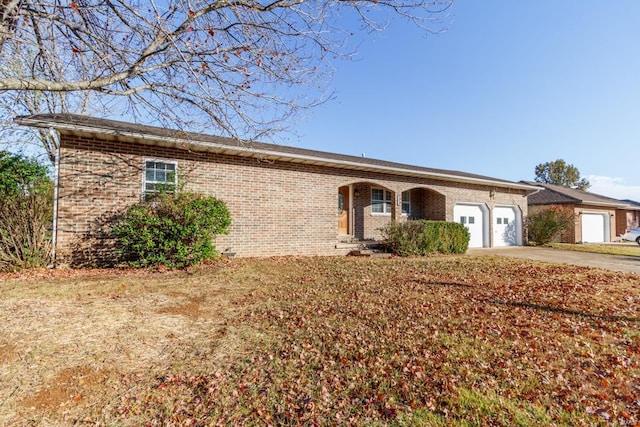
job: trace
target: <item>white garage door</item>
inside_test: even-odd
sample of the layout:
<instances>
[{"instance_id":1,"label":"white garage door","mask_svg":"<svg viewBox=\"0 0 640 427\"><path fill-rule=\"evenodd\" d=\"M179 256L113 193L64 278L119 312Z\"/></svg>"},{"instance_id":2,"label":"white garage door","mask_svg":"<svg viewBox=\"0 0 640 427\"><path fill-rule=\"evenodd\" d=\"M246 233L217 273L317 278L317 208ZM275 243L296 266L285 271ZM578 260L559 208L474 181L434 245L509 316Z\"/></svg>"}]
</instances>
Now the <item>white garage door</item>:
<instances>
[{"instance_id":1,"label":"white garage door","mask_svg":"<svg viewBox=\"0 0 640 427\"><path fill-rule=\"evenodd\" d=\"M484 247L484 213L481 207L477 205L456 204L454 208L454 215L455 221L466 226L470 233L469 247Z\"/></svg>"},{"instance_id":2,"label":"white garage door","mask_svg":"<svg viewBox=\"0 0 640 427\"><path fill-rule=\"evenodd\" d=\"M514 207L495 207L493 211L493 246L512 246L521 244L521 233L520 220L518 216L518 210Z\"/></svg>"},{"instance_id":3,"label":"white garage door","mask_svg":"<svg viewBox=\"0 0 640 427\"><path fill-rule=\"evenodd\" d=\"M584 212L581 216L582 228L582 242L603 242L608 241L607 236L607 230L608 230L606 218L609 214L589 213Z\"/></svg>"}]
</instances>

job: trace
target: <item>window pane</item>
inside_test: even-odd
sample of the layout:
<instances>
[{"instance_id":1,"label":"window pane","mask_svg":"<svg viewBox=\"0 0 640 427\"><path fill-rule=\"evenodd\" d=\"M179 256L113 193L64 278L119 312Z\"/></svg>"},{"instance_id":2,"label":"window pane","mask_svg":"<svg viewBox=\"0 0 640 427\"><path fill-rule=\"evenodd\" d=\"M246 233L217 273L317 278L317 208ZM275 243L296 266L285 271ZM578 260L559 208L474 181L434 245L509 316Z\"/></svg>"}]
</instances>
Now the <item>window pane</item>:
<instances>
[{"instance_id":1,"label":"window pane","mask_svg":"<svg viewBox=\"0 0 640 427\"><path fill-rule=\"evenodd\" d=\"M145 161L145 169L143 174L144 180L144 190L146 193L151 192L158 192L161 188L167 191L171 191L175 190L177 165L174 163L170 163L151 161Z\"/></svg>"},{"instance_id":2,"label":"window pane","mask_svg":"<svg viewBox=\"0 0 640 427\"><path fill-rule=\"evenodd\" d=\"M507 224L509 223L509 219L507 218L503 218L503 224Z\"/></svg>"},{"instance_id":3,"label":"window pane","mask_svg":"<svg viewBox=\"0 0 640 427\"><path fill-rule=\"evenodd\" d=\"M379 202L372 202L371 209L372 212L377 213L382 213L383 211L383 203Z\"/></svg>"},{"instance_id":4,"label":"window pane","mask_svg":"<svg viewBox=\"0 0 640 427\"><path fill-rule=\"evenodd\" d=\"M502 219L501 218L497 218L497 224L500 224L498 225L502 224Z\"/></svg>"},{"instance_id":5,"label":"window pane","mask_svg":"<svg viewBox=\"0 0 640 427\"><path fill-rule=\"evenodd\" d=\"M391 192L385 190L384 192L385 194L385 200L389 202L393 199L391 199L392 195Z\"/></svg>"},{"instance_id":6,"label":"window pane","mask_svg":"<svg viewBox=\"0 0 640 427\"><path fill-rule=\"evenodd\" d=\"M372 189L372 201L381 201L384 199L383 190L377 189Z\"/></svg>"},{"instance_id":7,"label":"window pane","mask_svg":"<svg viewBox=\"0 0 640 427\"><path fill-rule=\"evenodd\" d=\"M461 216L460 219L460 223L462 224L466 224L466 218L465 216Z\"/></svg>"},{"instance_id":8,"label":"window pane","mask_svg":"<svg viewBox=\"0 0 640 427\"><path fill-rule=\"evenodd\" d=\"M474 224L475 222L475 218L473 216L469 216L469 224Z\"/></svg>"}]
</instances>

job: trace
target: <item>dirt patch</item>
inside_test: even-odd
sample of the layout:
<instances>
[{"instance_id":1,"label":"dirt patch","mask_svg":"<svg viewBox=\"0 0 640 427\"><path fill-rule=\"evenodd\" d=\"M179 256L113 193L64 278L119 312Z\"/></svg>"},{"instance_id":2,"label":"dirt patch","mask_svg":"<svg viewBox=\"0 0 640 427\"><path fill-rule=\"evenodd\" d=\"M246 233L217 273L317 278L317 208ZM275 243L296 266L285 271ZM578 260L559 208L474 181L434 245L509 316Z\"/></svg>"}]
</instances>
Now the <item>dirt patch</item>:
<instances>
[{"instance_id":1,"label":"dirt patch","mask_svg":"<svg viewBox=\"0 0 640 427\"><path fill-rule=\"evenodd\" d=\"M82 366L64 369L54 377L35 394L24 399L21 403L23 407L45 412L53 412L58 411L62 408L77 405L83 402L93 389L104 386L109 377L109 372L104 370L98 370L94 368L86 366Z\"/></svg>"},{"instance_id":2,"label":"dirt patch","mask_svg":"<svg viewBox=\"0 0 640 427\"><path fill-rule=\"evenodd\" d=\"M7 363L15 359L16 355L17 357L16 347L9 343L0 343L0 364Z\"/></svg>"},{"instance_id":3,"label":"dirt patch","mask_svg":"<svg viewBox=\"0 0 640 427\"><path fill-rule=\"evenodd\" d=\"M162 314L179 315L194 319L199 317L202 315L201 306L205 301L205 297L196 297L192 298L189 298L188 302L179 305L164 307L156 311L158 314Z\"/></svg>"}]
</instances>

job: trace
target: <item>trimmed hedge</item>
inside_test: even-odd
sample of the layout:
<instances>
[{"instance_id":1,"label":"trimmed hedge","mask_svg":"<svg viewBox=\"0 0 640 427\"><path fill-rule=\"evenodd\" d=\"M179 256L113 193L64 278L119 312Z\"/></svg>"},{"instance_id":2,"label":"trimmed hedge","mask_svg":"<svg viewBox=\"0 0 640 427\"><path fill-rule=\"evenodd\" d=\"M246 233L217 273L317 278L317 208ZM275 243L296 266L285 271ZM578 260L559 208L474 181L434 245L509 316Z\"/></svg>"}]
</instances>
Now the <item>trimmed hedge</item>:
<instances>
[{"instance_id":1,"label":"trimmed hedge","mask_svg":"<svg viewBox=\"0 0 640 427\"><path fill-rule=\"evenodd\" d=\"M438 253L445 254L464 254L468 248L470 235L466 227L462 224L442 221L413 220L402 223L390 223L382 229L387 249L400 256L425 255Z\"/></svg>"},{"instance_id":2,"label":"trimmed hedge","mask_svg":"<svg viewBox=\"0 0 640 427\"><path fill-rule=\"evenodd\" d=\"M189 192L179 192L175 194L162 193L152 199L141 202L130 207L116 219L112 229L117 242L118 253L125 262L136 267L146 267L163 265L169 268L182 268L198 264L203 260L215 257L217 252L212 240L218 234L227 234L231 222L230 215L225 203L215 198Z\"/></svg>"}]
</instances>

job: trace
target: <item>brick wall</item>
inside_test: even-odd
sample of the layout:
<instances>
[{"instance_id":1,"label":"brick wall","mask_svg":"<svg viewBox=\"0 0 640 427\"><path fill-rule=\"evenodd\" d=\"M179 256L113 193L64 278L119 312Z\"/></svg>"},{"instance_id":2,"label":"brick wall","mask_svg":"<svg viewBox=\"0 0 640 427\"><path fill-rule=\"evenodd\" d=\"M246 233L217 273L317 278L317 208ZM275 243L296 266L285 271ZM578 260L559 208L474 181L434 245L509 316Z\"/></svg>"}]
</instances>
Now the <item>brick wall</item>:
<instances>
[{"instance_id":1,"label":"brick wall","mask_svg":"<svg viewBox=\"0 0 640 427\"><path fill-rule=\"evenodd\" d=\"M616 209L616 235L624 234L626 229L632 228L636 228L640 226L640 211L634 210Z\"/></svg>"},{"instance_id":2,"label":"brick wall","mask_svg":"<svg viewBox=\"0 0 640 427\"><path fill-rule=\"evenodd\" d=\"M353 236L359 239L380 238L379 228L391 220L404 221L396 196L407 190L423 196L422 212L430 219L453 220L453 206L458 202L486 203L490 211L497 204L516 205L526 215L526 198L523 191L400 176L284 162L262 161L252 158L150 146L124 140L108 140L62 134L59 178L58 225L58 260L62 263L81 263L94 259L96 252L108 254L113 243L107 236L109 217L141 199L143 181L142 174L145 159L177 161L179 178L188 189L214 196L226 202L231 212L232 222L229 235L217 237L216 245L220 251L228 251L240 256L264 256L294 254L317 255L337 254L335 246L338 240L337 219L337 193L340 186L351 185L354 198L352 206ZM371 190L374 186L394 192L392 214L380 215L371 213Z\"/></svg>"},{"instance_id":3,"label":"brick wall","mask_svg":"<svg viewBox=\"0 0 640 427\"><path fill-rule=\"evenodd\" d=\"M616 237L616 210L603 208L599 206L580 205L570 204L562 204L561 207L572 209L576 217L575 226L570 228L560 235L557 241L563 243L571 243L573 244L582 242L582 213L587 212L603 214L605 215L605 222L608 218L610 232L608 237L609 241L614 241ZM528 208L530 214L531 214L548 209L553 205L533 205Z\"/></svg>"}]
</instances>

